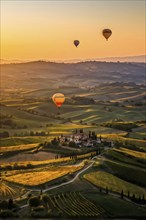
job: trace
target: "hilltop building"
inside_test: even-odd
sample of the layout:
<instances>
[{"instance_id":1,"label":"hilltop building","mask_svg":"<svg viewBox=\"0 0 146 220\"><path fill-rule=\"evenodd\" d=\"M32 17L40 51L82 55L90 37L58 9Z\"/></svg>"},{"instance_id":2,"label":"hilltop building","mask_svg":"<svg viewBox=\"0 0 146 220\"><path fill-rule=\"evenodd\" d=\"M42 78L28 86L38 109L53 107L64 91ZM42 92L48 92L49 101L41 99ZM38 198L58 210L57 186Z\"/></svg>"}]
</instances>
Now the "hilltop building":
<instances>
[{"instance_id":1,"label":"hilltop building","mask_svg":"<svg viewBox=\"0 0 146 220\"><path fill-rule=\"evenodd\" d=\"M68 144L71 142L75 143L78 147L94 147L98 145L96 144L100 144L102 143L106 146L111 147L113 146L113 142L111 140L107 139L102 139L101 137L97 138L97 135L96 137L95 132L89 132L88 136L86 133L82 132L77 132L76 130L76 132L70 135L61 135L58 139L58 140L63 146L64 142L66 146Z\"/></svg>"}]
</instances>

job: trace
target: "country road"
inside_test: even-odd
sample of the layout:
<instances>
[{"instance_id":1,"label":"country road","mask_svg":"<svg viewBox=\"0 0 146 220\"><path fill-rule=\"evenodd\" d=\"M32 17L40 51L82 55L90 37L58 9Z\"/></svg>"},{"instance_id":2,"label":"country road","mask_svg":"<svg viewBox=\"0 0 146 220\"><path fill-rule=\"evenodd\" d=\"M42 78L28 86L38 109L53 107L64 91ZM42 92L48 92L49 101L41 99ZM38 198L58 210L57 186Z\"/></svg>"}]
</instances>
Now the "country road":
<instances>
[{"instance_id":1,"label":"country road","mask_svg":"<svg viewBox=\"0 0 146 220\"><path fill-rule=\"evenodd\" d=\"M51 187L47 189L43 190L43 192L47 192L48 191L62 186L67 185L74 182L78 177L79 175L87 170L92 166L95 161L93 161L90 165L77 173L75 177L71 180L67 182L59 184L59 185Z\"/></svg>"},{"instance_id":2,"label":"country road","mask_svg":"<svg viewBox=\"0 0 146 220\"><path fill-rule=\"evenodd\" d=\"M81 174L88 170L91 166L92 167L95 162L94 158L95 159L96 159L102 156L102 154L103 156L105 152L103 152L103 153L97 156L94 156L92 159L92 163L88 166L77 173L74 178L70 180L67 182L59 184L55 186L49 187L46 189L41 191L43 192L46 192L60 187L63 186L73 183L79 176ZM124 199L131 203L132 203L138 206L142 206L142 207L146 208L146 206L145 205L137 204L132 201L128 198L125 197ZM109 192L109 194L114 196L119 197L119 195L118 194L113 192ZM24 205L20 207L21 209L26 207L29 205L27 204ZM36 189L34 190L32 191L39 191L40 193L40 189ZM24 194L26 195L22 195L25 196L29 193Z\"/></svg>"},{"instance_id":3,"label":"country road","mask_svg":"<svg viewBox=\"0 0 146 220\"><path fill-rule=\"evenodd\" d=\"M91 167L93 167L91 166L95 163L94 159L100 157L98 156L102 156L102 154L101 154L97 156L94 156L92 159L92 163L88 166L77 173L75 177L67 182L63 183L60 184L55 186L50 187L46 188L48 189L42 190L43 193L54 189L58 188L62 186L67 185L74 182L79 176L81 174L86 171ZM26 204L22 206L19 208L24 208L28 206L28 204ZM40 193L40 189L36 189L34 190L32 191L39 191ZM27 195L29 193L25 193L27 194L23 195L23 197Z\"/></svg>"}]
</instances>

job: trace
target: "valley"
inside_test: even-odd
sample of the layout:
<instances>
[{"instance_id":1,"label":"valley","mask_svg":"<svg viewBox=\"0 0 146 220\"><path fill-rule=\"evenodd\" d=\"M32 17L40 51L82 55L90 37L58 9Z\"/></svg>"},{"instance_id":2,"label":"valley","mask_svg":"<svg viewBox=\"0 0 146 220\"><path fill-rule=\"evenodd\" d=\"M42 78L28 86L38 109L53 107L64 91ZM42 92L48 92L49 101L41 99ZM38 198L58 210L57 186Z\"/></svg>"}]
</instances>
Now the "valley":
<instances>
[{"instance_id":1,"label":"valley","mask_svg":"<svg viewBox=\"0 0 146 220\"><path fill-rule=\"evenodd\" d=\"M110 218L131 218L136 217L142 220L146 215L146 116L145 65L141 63L120 63L87 61L71 64L38 61L29 63L7 64L1 64L1 83L0 114L1 118L0 133L1 140L0 145L0 210L0 217L40 218L75 217L95 217L103 219ZM51 98L53 94L59 92L65 95L66 99L60 110L55 106Z\"/></svg>"}]
</instances>

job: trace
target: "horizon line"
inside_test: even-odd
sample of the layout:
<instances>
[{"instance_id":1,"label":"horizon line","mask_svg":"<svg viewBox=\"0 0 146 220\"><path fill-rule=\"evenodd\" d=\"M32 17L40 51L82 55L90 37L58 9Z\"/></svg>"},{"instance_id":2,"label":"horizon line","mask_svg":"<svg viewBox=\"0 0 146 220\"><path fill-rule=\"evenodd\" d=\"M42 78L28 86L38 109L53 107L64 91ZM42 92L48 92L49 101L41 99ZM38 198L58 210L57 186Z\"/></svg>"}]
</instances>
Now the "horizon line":
<instances>
[{"instance_id":1,"label":"horizon line","mask_svg":"<svg viewBox=\"0 0 146 220\"><path fill-rule=\"evenodd\" d=\"M40 59L40 58L25 60L27 59L0 59L0 64L6 64L21 63L38 62L45 62L62 63L76 63L92 61L95 62L117 62L115 63L119 62L138 63L146 63L146 54L142 55L138 55L126 56L108 57L92 58L82 58L66 59ZM117 59L125 59L136 58L140 58L138 57L143 57L144 59L144 61L128 61L124 60L122 61ZM111 59L115 59L115 61L111 61ZM9 63L5 63L6 62L11 62ZM2 63L3 61L4 63Z\"/></svg>"}]
</instances>

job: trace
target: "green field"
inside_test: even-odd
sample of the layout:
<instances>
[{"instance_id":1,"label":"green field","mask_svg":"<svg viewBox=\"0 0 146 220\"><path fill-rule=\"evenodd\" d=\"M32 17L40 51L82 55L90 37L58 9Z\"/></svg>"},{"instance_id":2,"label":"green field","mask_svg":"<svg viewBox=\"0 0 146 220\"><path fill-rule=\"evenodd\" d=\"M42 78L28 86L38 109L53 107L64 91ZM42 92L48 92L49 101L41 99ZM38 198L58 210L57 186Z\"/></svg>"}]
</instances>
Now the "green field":
<instances>
[{"instance_id":1,"label":"green field","mask_svg":"<svg viewBox=\"0 0 146 220\"><path fill-rule=\"evenodd\" d=\"M114 148L115 149L111 150L107 153L105 153L105 156L111 160L114 160L118 162L118 161L127 164L125 163L137 166L142 168L146 168L146 166L145 153L132 150L126 149L127 148L122 148L118 149Z\"/></svg>"},{"instance_id":2,"label":"green field","mask_svg":"<svg viewBox=\"0 0 146 220\"><path fill-rule=\"evenodd\" d=\"M122 189L125 195L128 195L128 192L130 192L131 195L135 194L136 196L137 197L145 195L146 197L146 189L141 188L133 184L127 182L109 173L101 171L96 171L98 172L92 172L84 175L84 178L93 184L97 186L105 189L108 188L110 192L111 191L121 193Z\"/></svg>"},{"instance_id":3,"label":"green field","mask_svg":"<svg viewBox=\"0 0 146 220\"><path fill-rule=\"evenodd\" d=\"M144 168L140 168L136 166L131 165L119 162L110 160L105 160L103 166L104 166L111 172L115 175L125 180L130 182L141 186L146 187L146 170Z\"/></svg>"},{"instance_id":4,"label":"green field","mask_svg":"<svg viewBox=\"0 0 146 220\"><path fill-rule=\"evenodd\" d=\"M132 203L130 203L127 201L121 199L117 197L114 197L110 195L108 195L96 193L96 191L92 191L94 192L86 193L86 191L84 195L93 202L95 203L93 204L99 205L105 209L106 213L109 213L106 215L110 218L118 218L116 217L123 218L128 218L132 219L137 217L138 218L145 218L146 214L146 212L145 208L140 207Z\"/></svg>"}]
</instances>

